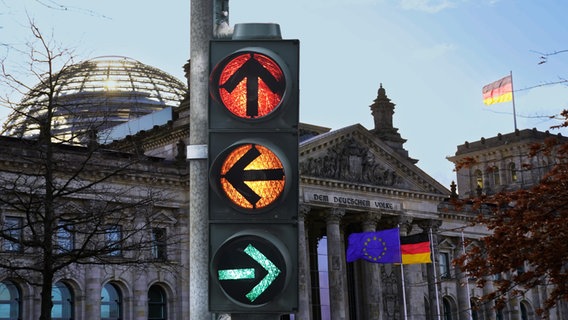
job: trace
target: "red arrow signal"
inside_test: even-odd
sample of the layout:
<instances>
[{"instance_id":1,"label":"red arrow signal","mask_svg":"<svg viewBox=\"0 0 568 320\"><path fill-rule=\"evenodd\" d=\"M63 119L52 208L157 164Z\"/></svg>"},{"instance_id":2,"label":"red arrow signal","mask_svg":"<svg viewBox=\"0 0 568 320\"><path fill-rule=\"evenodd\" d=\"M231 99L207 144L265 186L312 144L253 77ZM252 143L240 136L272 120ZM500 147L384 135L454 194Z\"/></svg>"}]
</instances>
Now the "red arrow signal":
<instances>
[{"instance_id":1,"label":"red arrow signal","mask_svg":"<svg viewBox=\"0 0 568 320\"><path fill-rule=\"evenodd\" d=\"M225 107L232 113L241 118L248 119L252 119L266 116L277 108L282 100L286 86L284 74L277 62L265 55L251 52L247 52L234 57L228 61L220 73L218 84L219 95Z\"/></svg>"}]
</instances>

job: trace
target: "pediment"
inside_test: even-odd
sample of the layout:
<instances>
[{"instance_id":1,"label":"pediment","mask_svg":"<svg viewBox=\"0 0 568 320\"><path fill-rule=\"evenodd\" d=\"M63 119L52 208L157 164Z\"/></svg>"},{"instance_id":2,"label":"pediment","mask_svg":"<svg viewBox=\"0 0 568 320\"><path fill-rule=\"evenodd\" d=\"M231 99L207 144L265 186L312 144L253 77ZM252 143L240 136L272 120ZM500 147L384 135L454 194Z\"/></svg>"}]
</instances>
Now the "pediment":
<instances>
[{"instance_id":1,"label":"pediment","mask_svg":"<svg viewBox=\"0 0 568 320\"><path fill-rule=\"evenodd\" d=\"M448 238L444 238L438 245L439 249L448 250L452 250L456 249L457 246Z\"/></svg>"},{"instance_id":2,"label":"pediment","mask_svg":"<svg viewBox=\"0 0 568 320\"><path fill-rule=\"evenodd\" d=\"M151 221L158 224L174 225L178 221L171 214L164 211L160 211L151 216Z\"/></svg>"},{"instance_id":3,"label":"pediment","mask_svg":"<svg viewBox=\"0 0 568 320\"><path fill-rule=\"evenodd\" d=\"M312 177L318 179L326 179L393 189L448 195L449 191L415 165L415 160L398 153L362 126L358 124L322 134L300 143L300 174L304 177Z\"/></svg>"}]
</instances>

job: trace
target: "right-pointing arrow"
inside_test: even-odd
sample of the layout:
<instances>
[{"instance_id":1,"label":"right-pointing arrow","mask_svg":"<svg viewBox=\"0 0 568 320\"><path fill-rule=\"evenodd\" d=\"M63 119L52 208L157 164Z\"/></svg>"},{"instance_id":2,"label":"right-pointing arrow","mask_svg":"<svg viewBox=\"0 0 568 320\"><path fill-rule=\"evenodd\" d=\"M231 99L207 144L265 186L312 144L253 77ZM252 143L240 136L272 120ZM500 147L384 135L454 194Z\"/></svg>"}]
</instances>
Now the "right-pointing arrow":
<instances>
[{"instance_id":1,"label":"right-pointing arrow","mask_svg":"<svg viewBox=\"0 0 568 320\"><path fill-rule=\"evenodd\" d=\"M250 279L254 279L255 277L255 272L254 268L246 268L242 269L233 269L219 270L218 272L218 276L219 280L231 280Z\"/></svg>"},{"instance_id":2,"label":"right-pointing arrow","mask_svg":"<svg viewBox=\"0 0 568 320\"><path fill-rule=\"evenodd\" d=\"M244 250L247 254L261 265L268 273L250 292L246 294L246 297L252 302L266 290L273 282L281 272L272 261L271 261L263 254L260 251L250 244Z\"/></svg>"}]
</instances>

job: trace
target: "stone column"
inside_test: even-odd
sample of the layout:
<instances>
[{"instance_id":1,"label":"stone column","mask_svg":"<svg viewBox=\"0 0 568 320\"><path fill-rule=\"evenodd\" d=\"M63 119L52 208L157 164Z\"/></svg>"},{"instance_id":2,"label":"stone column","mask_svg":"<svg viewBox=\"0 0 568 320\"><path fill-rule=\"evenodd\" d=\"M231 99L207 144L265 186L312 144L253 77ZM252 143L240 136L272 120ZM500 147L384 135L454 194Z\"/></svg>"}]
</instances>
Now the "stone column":
<instances>
[{"instance_id":1,"label":"stone column","mask_svg":"<svg viewBox=\"0 0 568 320\"><path fill-rule=\"evenodd\" d=\"M298 256L299 296L299 306L297 314L298 319L307 320L311 320L311 303L310 298L311 286L310 265L308 233L306 218L310 211L310 206L306 205L301 205L299 209L298 220L298 230L299 236L298 245L299 249Z\"/></svg>"},{"instance_id":2,"label":"stone column","mask_svg":"<svg viewBox=\"0 0 568 320\"><path fill-rule=\"evenodd\" d=\"M520 303L518 297L513 295L509 293L508 295L506 312L504 312L505 319L514 320L521 320ZM503 276L508 280L512 279L511 278L511 274L507 273Z\"/></svg>"},{"instance_id":3,"label":"stone column","mask_svg":"<svg viewBox=\"0 0 568 320\"><path fill-rule=\"evenodd\" d=\"M491 319L495 318L496 320L496 311L494 308L495 305L494 302L489 302L487 303L483 303L480 309L484 314L485 319ZM493 291L492 290L492 285L488 283L482 288L481 289L482 294L484 295L488 294Z\"/></svg>"},{"instance_id":4,"label":"stone column","mask_svg":"<svg viewBox=\"0 0 568 320\"><path fill-rule=\"evenodd\" d=\"M457 285L457 300L458 317L461 319L467 319L471 318L470 303L470 291L469 280L467 274L460 269L457 265L455 269ZM462 237L459 242L459 249L463 253L465 250L464 238Z\"/></svg>"},{"instance_id":5,"label":"stone column","mask_svg":"<svg viewBox=\"0 0 568 320\"><path fill-rule=\"evenodd\" d=\"M364 260L358 262L362 264L363 294L363 319L382 319L381 309L382 310L381 292L382 288L380 278L380 265L376 263L372 263ZM362 232L372 232L376 231L376 227L382 214L370 212L362 215Z\"/></svg>"},{"instance_id":6,"label":"stone column","mask_svg":"<svg viewBox=\"0 0 568 320\"><path fill-rule=\"evenodd\" d=\"M101 315L100 314L101 288L102 288L101 279L101 271L99 266L88 266L84 269L86 270L85 289L85 319L100 319Z\"/></svg>"},{"instance_id":7,"label":"stone column","mask_svg":"<svg viewBox=\"0 0 568 320\"><path fill-rule=\"evenodd\" d=\"M333 208L327 213L326 220L327 247L328 255L328 272L330 295L330 306L331 320L348 320L348 316L346 307L348 302L347 295L347 284L344 280L344 275L346 271L346 263L344 253L342 250L340 224L341 219L345 214L345 209Z\"/></svg>"},{"instance_id":8,"label":"stone column","mask_svg":"<svg viewBox=\"0 0 568 320\"><path fill-rule=\"evenodd\" d=\"M413 221L412 217L404 216L399 216L396 222L399 228L401 237L402 236L406 236L411 232L412 228L412 223Z\"/></svg>"},{"instance_id":9,"label":"stone column","mask_svg":"<svg viewBox=\"0 0 568 320\"><path fill-rule=\"evenodd\" d=\"M133 309L134 319L140 320L144 320L148 318L147 311L148 313L148 302L147 300L149 287L147 283L147 276L146 272L138 272L133 275L134 280L132 300L133 304Z\"/></svg>"}]
</instances>

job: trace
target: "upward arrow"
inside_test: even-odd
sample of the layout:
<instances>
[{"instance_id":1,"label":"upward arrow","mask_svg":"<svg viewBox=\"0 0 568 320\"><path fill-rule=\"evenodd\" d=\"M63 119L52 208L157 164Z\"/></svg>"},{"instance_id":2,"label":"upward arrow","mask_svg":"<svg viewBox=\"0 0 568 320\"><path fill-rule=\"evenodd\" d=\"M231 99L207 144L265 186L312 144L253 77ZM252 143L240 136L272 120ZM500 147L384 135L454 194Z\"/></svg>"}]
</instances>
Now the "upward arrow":
<instances>
[{"instance_id":1,"label":"upward arrow","mask_svg":"<svg viewBox=\"0 0 568 320\"><path fill-rule=\"evenodd\" d=\"M259 62L255 58L254 54L250 52L250 58L219 87L224 88L230 93L245 79L247 79L246 90L246 98L247 102L246 115L253 118L258 116L259 107L258 103L259 79L263 80L263 81L273 93L276 93L282 95L284 90L283 82L277 79Z\"/></svg>"}]
</instances>

